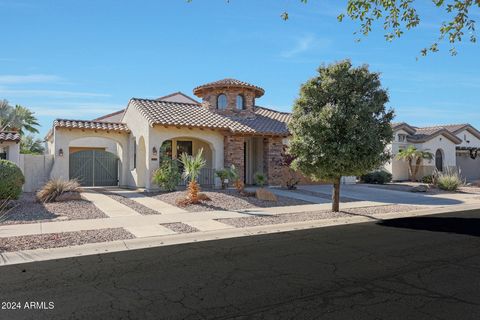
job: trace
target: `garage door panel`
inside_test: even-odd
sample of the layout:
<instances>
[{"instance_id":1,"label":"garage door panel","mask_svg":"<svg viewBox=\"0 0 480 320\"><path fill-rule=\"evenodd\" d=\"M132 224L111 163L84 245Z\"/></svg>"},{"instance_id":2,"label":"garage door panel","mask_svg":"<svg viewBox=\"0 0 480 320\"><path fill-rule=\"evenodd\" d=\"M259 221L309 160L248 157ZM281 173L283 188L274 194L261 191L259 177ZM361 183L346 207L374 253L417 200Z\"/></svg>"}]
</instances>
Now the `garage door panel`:
<instances>
[{"instance_id":1,"label":"garage door panel","mask_svg":"<svg viewBox=\"0 0 480 320\"><path fill-rule=\"evenodd\" d=\"M464 177L468 181L479 180L480 178L480 158L473 159L468 155L457 155L456 162L457 160L457 167L460 169L462 177Z\"/></svg>"},{"instance_id":2,"label":"garage door panel","mask_svg":"<svg viewBox=\"0 0 480 320\"><path fill-rule=\"evenodd\" d=\"M70 162L70 179L77 179L82 186L114 186L118 185L118 158L113 154L105 151L93 150L83 150L70 154L69 164Z\"/></svg>"}]
</instances>

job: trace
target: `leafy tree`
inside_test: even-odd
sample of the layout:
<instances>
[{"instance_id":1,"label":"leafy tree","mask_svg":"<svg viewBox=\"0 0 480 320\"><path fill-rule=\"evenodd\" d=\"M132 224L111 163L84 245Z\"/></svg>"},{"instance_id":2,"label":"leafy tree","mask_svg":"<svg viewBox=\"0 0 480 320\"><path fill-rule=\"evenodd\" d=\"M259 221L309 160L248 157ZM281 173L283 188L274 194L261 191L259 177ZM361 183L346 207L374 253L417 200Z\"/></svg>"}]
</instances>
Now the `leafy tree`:
<instances>
[{"instance_id":1,"label":"leafy tree","mask_svg":"<svg viewBox=\"0 0 480 320\"><path fill-rule=\"evenodd\" d=\"M347 16L361 24L358 32L366 36L371 32L375 21L383 22L384 36L387 41L391 41L396 38L400 38L406 30L410 30L416 27L420 24L421 20L417 10L416 3L412 0L400 0L396 1L382 0L347 0L346 12L339 14L337 18L341 22ZM439 29L439 38L428 47L422 49L421 53L424 57L429 52L438 52L438 43L446 38L452 45L450 52L453 56L457 54L455 43L461 42L466 32L472 44L476 42L475 25L475 21L471 18L470 13L475 7L480 8L480 0L430 0L438 10L442 10L451 17L448 21L443 21ZM288 12L285 12L280 16L285 20L289 19ZM309 0L300 0L300 2L306 4Z\"/></svg>"},{"instance_id":2,"label":"leafy tree","mask_svg":"<svg viewBox=\"0 0 480 320\"><path fill-rule=\"evenodd\" d=\"M379 22L383 25L385 40L390 41L396 38L400 38L406 31L416 28L421 23L421 18L417 10L417 3L412 0L400 0L396 1L386 0L346 0L346 11L338 15L337 19L341 22L347 16L353 20L360 22L360 28L355 34L359 33L366 36L372 31L375 22ZM429 52L437 52L440 41L447 39L451 45L450 52L453 56L457 54L455 44L462 41L466 32L470 42L476 43L475 22L471 16L471 9L480 8L480 0L431 0L434 7L441 13L447 14L450 18L442 23L439 29L439 35L436 41L424 48L420 52L424 57ZM281 18L285 20L289 20L289 15L286 11L281 14ZM300 3L307 4L309 0L298 0ZM187 0L188 3L193 0Z\"/></svg>"},{"instance_id":3,"label":"leafy tree","mask_svg":"<svg viewBox=\"0 0 480 320\"><path fill-rule=\"evenodd\" d=\"M295 157L292 166L313 180L325 180L333 182L332 203L332 211L339 211L340 193L340 181L342 176L360 176L383 165L391 156L385 147L391 142L393 135L390 123L394 115L393 110L386 110L385 105L388 101L387 91L381 87L378 73L371 73L367 66L353 67L350 61L346 60L341 62L318 68L318 74L301 86L300 95L295 102L289 127L292 135L288 151Z\"/></svg>"},{"instance_id":4,"label":"leafy tree","mask_svg":"<svg viewBox=\"0 0 480 320\"><path fill-rule=\"evenodd\" d=\"M404 160L408 162L409 174L411 181L416 181L417 174L423 159L428 159L428 160L433 158L433 154L427 151L423 150L419 150L413 146L409 145L407 148L400 151L399 152L396 157L399 160Z\"/></svg>"},{"instance_id":5,"label":"leafy tree","mask_svg":"<svg viewBox=\"0 0 480 320\"><path fill-rule=\"evenodd\" d=\"M45 150L42 140L38 138L36 138L32 135L26 135L21 137L20 148L20 152L23 154L43 154Z\"/></svg>"},{"instance_id":6,"label":"leafy tree","mask_svg":"<svg viewBox=\"0 0 480 320\"><path fill-rule=\"evenodd\" d=\"M202 168L206 166L206 161L203 157L203 149L200 149L198 153L194 156L191 156L186 153L181 154L180 160L184 167L184 170L182 175L185 180L189 180L188 189L189 196L188 196L191 203L198 203L199 199L198 195L200 188L198 184L197 180Z\"/></svg>"},{"instance_id":7,"label":"leafy tree","mask_svg":"<svg viewBox=\"0 0 480 320\"><path fill-rule=\"evenodd\" d=\"M25 130L32 133L36 133L40 132L34 127L39 126L38 121L33 112L23 106L17 105L14 107L10 106L6 100L2 100L0 103L0 130L2 131L9 130L14 131L18 131L22 135L24 134Z\"/></svg>"}]
</instances>

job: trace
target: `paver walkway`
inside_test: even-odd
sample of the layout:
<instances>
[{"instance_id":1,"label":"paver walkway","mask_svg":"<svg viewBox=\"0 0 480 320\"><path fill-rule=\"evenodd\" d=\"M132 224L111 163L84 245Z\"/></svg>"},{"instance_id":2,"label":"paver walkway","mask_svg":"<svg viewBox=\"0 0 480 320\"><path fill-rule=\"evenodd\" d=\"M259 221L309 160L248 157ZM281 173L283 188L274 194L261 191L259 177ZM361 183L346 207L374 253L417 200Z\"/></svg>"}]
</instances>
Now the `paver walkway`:
<instances>
[{"instance_id":1,"label":"paver walkway","mask_svg":"<svg viewBox=\"0 0 480 320\"><path fill-rule=\"evenodd\" d=\"M122 204L119 202L103 194L96 192L92 190L87 190L82 193L82 197L91 202L99 209L104 212L107 216L111 217L132 216L141 216L138 212L127 206Z\"/></svg>"},{"instance_id":2,"label":"paver walkway","mask_svg":"<svg viewBox=\"0 0 480 320\"><path fill-rule=\"evenodd\" d=\"M134 226L124 227L124 230L125 229L134 235L139 238L142 237L147 237L173 234L177 233L169 229L158 224L152 224L154 225L150 225Z\"/></svg>"},{"instance_id":3,"label":"paver walkway","mask_svg":"<svg viewBox=\"0 0 480 320\"><path fill-rule=\"evenodd\" d=\"M140 192L134 190L118 189L108 189L109 192L114 193L135 201L149 208L162 214L181 213L188 212L185 210L177 207L155 198L151 197L145 195Z\"/></svg>"}]
</instances>

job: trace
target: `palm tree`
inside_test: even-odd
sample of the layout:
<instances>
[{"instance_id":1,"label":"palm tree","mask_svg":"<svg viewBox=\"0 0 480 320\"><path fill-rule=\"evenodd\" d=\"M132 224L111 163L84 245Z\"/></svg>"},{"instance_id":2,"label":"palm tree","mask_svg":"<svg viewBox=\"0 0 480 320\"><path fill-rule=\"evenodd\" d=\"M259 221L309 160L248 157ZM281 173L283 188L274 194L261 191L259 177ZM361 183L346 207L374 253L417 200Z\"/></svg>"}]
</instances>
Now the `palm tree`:
<instances>
[{"instance_id":1,"label":"palm tree","mask_svg":"<svg viewBox=\"0 0 480 320\"><path fill-rule=\"evenodd\" d=\"M191 156L186 153L181 154L180 161L183 165L183 170L184 170L182 175L185 180L189 180L188 189L188 197L191 203L198 203L199 199L198 195L200 190L197 180L201 170L206 164L206 160L202 157L203 149L200 149L198 153L194 156Z\"/></svg>"},{"instance_id":2,"label":"palm tree","mask_svg":"<svg viewBox=\"0 0 480 320\"><path fill-rule=\"evenodd\" d=\"M426 159L430 160L433 158L433 154L425 150L419 150L413 146L408 146L407 148L400 151L399 152L396 157L399 160L403 160L408 162L409 172L411 182L412 181L416 181L416 177L421 164L422 160Z\"/></svg>"},{"instance_id":3,"label":"palm tree","mask_svg":"<svg viewBox=\"0 0 480 320\"><path fill-rule=\"evenodd\" d=\"M18 131L22 136L25 130L32 133L36 133L40 132L34 127L39 126L38 121L33 112L23 106L17 105L14 107L10 106L6 100L2 100L4 101L0 101L0 130L4 131L5 130Z\"/></svg>"},{"instance_id":4,"label":"palm tree","mask_svg":"<svg viewBox=\"0 0 480 320\"><path fill-rule=\"evenodd\" d=\"M23 154L42 154L46 150L45 149L41 139L36 138L32 135L26 135L21 137L20 148L20 152Z\"/></svg>"}]
</instances>

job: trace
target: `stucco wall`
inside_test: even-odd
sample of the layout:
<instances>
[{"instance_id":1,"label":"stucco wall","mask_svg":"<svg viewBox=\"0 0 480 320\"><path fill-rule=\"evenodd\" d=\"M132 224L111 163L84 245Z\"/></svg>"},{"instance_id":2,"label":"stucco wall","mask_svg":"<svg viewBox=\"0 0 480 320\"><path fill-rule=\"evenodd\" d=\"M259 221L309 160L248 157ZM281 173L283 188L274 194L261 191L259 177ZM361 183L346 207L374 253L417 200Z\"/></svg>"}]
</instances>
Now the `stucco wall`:
<instances>
[{"instance_id":1,"label":"stucco wall","mask_svg":"<svg viewBox=\"0 0 480 320\"><path fill-rule=\"evenodd\" d=\"M463 141L457 146L468 147L480 147L480 139L479 139L472 134L466 130L464 130L455 135L459 138Z\"/></svg>"},{"instance_id":2,"label":"stucco wall","mask_svg":"<svg viewBox=\"0 0 480 320\"><path fill-rule=\"evenodd\" d=\"M105 151L107 151L117 155L118 150L117 149L117 142L110 139L102 138L88 137L90 138L82 138L75 140L70 143L70 148L77 148L75 147L84 148L105 148Z\"/></svg>"},{"instance_id":3,"label":"stucco wall","mask_svg":"<svg viewBox=\"0 0 480 320\"><path fill-rule=\"evenodd\" d=\"M22 189L26 192L34 192L40 188L49 180L51 171L54 163L53 155L36 155L20 154L20 167L25 177L25 183Z\"/></svg>"},{"instance_id":4,"label":"stucco wall","mask_svg":"<svg viewBox=\"0 0 480 320\"><path fill-rule=\"evenodd\" d=\"M435 154L438 149L442 149L444 168L452 168L456 166L456 144L442 135L425 142L424 143L414 144L406 142L398 142L397 140L398 134L405 134L404 130L399 130L394 133L395 141L387 147L390 148L392 155L392 160L385 164L384 168L392 174L392 179L399 181L409 179L408 169L408 165L406 161L395 159L399 151L406 148L410 145L412 145L419 150L427 151L433 154L434 158L431 160L423 160L420 167L417 178L422 178L423 176L431 174L435 168Z\"/></svg>"},{"instance_id":5,"label":"stucco wall","mask_svg":"<svg viewBox=\"0 0 480 320\"><path fill-rule=\"evenodd\" d=\"M121 150L118 154L120 161L120 172L119 181L120 185L127 185L128 159L127 155L128 149L128 134L111 131L110 132L102 131L85 130L75 129L70 130L63 128L56 128L54 131L54 142L52 145L52 150L55 160L50 174L51 178L69 179L69 148L76 139L91 138L104 138L113 140L120 146ZM63 156L58 155L61 148L63 151Z\"/></svg>"},{"instance_id":6,"label":"stucco wall","mask_svg":"<svg viewBox=\"0 0 480 320\"><path fill-rule=\"evenodd\" d=\"M12 141L4 141L0 143L0 149L2 149L6 150L7 156L7 160L11 161L19 165L20 161L20 144Z\"/></svg>"}]
</instances>

